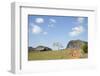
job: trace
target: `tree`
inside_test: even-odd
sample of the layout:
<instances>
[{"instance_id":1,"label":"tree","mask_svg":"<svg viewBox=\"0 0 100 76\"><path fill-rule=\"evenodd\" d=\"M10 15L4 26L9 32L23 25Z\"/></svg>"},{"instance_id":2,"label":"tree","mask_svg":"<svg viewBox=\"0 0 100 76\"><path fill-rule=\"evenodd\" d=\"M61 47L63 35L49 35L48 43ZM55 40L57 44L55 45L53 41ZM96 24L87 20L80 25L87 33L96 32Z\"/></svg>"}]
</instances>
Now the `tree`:
<instances>
[{"instance_id":1,"label":"tree","mask_svg":"<svg viewBox=\"0 0 100 76\"><path fill-rule=\"evenodd\" d=\"M58 42L54 42L53 45L54 48L58 48L56 49L59 50L63 48L63 45L62 44Z\"/></svg>"}]
</instances>

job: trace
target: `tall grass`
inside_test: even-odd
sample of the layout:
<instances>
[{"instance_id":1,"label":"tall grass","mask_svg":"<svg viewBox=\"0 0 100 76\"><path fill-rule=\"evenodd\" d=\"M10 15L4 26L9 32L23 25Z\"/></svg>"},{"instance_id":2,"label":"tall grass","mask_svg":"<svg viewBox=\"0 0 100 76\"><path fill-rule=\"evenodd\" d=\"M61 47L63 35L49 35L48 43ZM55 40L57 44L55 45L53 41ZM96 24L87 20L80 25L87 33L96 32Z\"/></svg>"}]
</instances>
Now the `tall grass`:
<instances>
[{"instance_id":1,"label":"tall grass","mask_svg":"<svg viewBox=\"0 0 100 76\"><path fill-rule=\"evenodd\" d=\"M39 52L32 52L32 51L28 53L28 60L49 60L62 59L77 59L82 58L83 52L82 54L81 50L77 49L79 50L75 49L64 49L66 50L62 50L56 51L57 50L53 51L49 51ZM85 55L85 57L86 57L86 56ZM83 56L83 58L84 58L84 57Z\"/></svg>"}]
</instances>

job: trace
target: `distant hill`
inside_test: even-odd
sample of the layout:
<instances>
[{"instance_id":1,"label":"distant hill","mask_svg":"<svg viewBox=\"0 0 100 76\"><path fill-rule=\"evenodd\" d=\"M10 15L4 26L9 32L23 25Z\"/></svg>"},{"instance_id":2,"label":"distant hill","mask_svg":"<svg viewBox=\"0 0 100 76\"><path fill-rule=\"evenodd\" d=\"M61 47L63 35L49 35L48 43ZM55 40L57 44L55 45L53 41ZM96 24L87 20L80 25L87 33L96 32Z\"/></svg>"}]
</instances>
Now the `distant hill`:
<instances>
[{"instance_id":1,"label":"distant hill","mask_svg":"<svg viewBox=\"0 0 100 76\"><path fill-rule=\"evenodd\" d=\"M65 49L69 49L72 50L70 49L74 50L77 49L75 50L80 50L81 49L84 53L88 53L88 42L80 40L70 40L67 45ZM32 47L28 47L28 50L29 52L32 51L36 52L41 51L39 52L44 51L52 51L52 49L46 46L40 45L34 48ZM64 50L64 49L63 48L63 50Z\"/></svg>"},{"instance_id":2,"label":"distant hill","mask_svg":"<svg viewBox=\"0 0 100 76\"><path fill-rule=\"evenodd\" d=\"M36 48L30 47L28 47L29 52L32 51L36 51L34 52L39 51L52 51L52 49L48 47L44 46L37 46Z\"/></svg>"}]
</instances>

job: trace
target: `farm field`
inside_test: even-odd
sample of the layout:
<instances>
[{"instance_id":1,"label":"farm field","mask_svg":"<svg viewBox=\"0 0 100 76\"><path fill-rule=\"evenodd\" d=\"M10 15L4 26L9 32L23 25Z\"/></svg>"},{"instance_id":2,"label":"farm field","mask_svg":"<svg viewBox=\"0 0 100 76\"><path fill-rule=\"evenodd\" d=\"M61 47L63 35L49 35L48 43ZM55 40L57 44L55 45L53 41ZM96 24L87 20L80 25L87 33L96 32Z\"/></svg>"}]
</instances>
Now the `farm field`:
<instances>
[{"instance_id":1,"label":"farm field","mask_svg":"<svg viewBox=\"0 0 100 76\"><path fill-rule=\"evenodd\" d=\"M29 61L34 60L50 60L63 59L74 59L87 58L87 54L86 53L82 54L79 49L79 52L78 50L74 51L68 50L62 50L60 51L50 51L38 52L34 52L32 51L28 53L28 59Z\"/></svg>"}]
</instances>

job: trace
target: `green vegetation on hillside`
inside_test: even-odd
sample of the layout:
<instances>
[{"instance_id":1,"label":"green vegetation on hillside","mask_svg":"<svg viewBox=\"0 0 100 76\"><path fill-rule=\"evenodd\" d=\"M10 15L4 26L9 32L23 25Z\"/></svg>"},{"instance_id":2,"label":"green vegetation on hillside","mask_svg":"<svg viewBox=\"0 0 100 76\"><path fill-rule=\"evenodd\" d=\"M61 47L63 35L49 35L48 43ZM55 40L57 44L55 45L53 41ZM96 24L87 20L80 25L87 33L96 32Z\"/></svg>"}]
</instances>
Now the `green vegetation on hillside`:
<instances>
[{"instance_id":1,"label":"green vegetation on hillside","mask_svg":"<svg viewBox=\"0 0 100 76\"><path fill-rule=\"evenodd\" d=\"M85 44L83 47L83 49L84 53L88 53L88 44Z\"/></svg>"}]
</instances>

